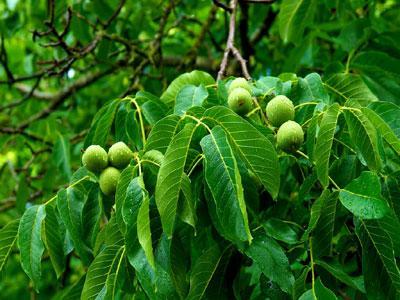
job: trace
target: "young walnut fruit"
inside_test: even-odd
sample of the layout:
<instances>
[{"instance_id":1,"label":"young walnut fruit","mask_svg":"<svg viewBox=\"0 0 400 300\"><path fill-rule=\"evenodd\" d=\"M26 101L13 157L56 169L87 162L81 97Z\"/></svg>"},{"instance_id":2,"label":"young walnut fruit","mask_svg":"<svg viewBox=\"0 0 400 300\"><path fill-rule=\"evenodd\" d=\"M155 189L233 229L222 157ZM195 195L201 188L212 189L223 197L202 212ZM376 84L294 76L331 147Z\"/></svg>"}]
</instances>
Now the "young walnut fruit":
<instances>
[{"instance_id":1,"label":"young walnut fruit","mask_svg":"<svg viewBox=\"0 0 400 300\"><path fill-rule=\"evenodd\" d=\"M281 125L277 133L277 143L279 148L288 153L292 153L299 149L304 141L304 134L301 126L297 123L290 120Z\"/></svg>"},{"instance_id":2,"label":"young walnut fruit","mask_svg":"<svg viewBox=\"0 0 400 300\"><path fill-rule=\"evenodd\" d=\"M116 190L117 184L120 177L120 171L117 169L113 167L107 167L100 175L99 182L100 188L102 192L106 195L110 196L114 194Z\"/></svg>"},{"instance_id":3,"label":"young walnut fruit","mask_svg":"<svg viewBox=\"0 0 400 300\"><path fill-rule=\"evenodd\" d=\"M240 77L235 79L230 83L228 90L228 94L232 93L234 89L239 88L239 87L244 89L248 91L251 95L252 92L251 87L249 83L245 78Z\"/></svg>"},{"instance_id":4,"label":"young walnut fruit","mask_svg":"<svg viewBox=\"0 0 400 300\"><path fill-rule=\"evenodd\" d=\"M111 165L117 168L121 169L126 167L129 163L132 158L132 152L127 145L123 142L117 142L111 146L108 152L108 159Z\"/></svg>"},{"instance_id":5,"label":"young walnut fruit","mask_svg":"<svg viewBox=\"0 0 400 300\"><path fill-rule=\"evenodd\" d=\"M83 164L89 171L94 172L99 172L104 169L107 165L108 164L107 153L101 146L97 145L90 145L85 151L82 157L82 162Z\"/></svg>"},{"instance_id":6,"label":"young walnut fruit","mask_svg":"<svg viewBox=\"0 0 400 300\"><path fill-rule=\"evenodd\" d=\"M268 119L274 127L278 127L287 121L294 119L295 111L292 101L283 95L278 95L269 102L266 107L266 114Z\"/></svg>"},{"instance_id":7,"label":"young walnut fruit","mask_svg":"<svg viewBox=\"0 0 400 300\"><path fill-rule=\"evenodd\" d=\"M228 106L235 112L240 115L244 115L248 113L252 108L253 105L253 101L251 95L246 89L239 87L237 88L236 88L229 94L228 99Z\"/></svg>"}]
</instances>

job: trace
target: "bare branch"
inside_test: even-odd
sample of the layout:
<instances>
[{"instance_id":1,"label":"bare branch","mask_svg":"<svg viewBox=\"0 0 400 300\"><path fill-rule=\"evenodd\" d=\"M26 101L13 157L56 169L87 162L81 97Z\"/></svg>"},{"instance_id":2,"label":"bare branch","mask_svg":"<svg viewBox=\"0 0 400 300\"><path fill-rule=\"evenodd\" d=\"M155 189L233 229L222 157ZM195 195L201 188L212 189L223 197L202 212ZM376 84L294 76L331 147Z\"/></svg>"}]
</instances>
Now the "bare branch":
<instances>
[{"instance_id":1,"label":"bare branch","mask_svg":"<svg viewBox=\"0 0 400 300\"><path fill-rule=\"evenodd\" d=\"M250 79L251 77L248 71L247 67L246 62L238 50L234 45L235 30L236 20L236 12L238 0L231 0L231 4L230 6L232 11L231 13L229 25L229 32L225 50L218 74L218 80L222 79L225 74L225 71L227 67L230 51L240 63L242 69L243 75L247 78L245 79Z\"/></svg>"},{"instance_id":2,"label":"bare branch","mask_svg":"<svg viewBox=\"0 0 400 300\"><path fill-rule=\"evenodd\" d=\"M232 11L231 7L230 7L223 3L217 0L213 0L213 2L215 5L216 6L221 8L225 10L225 11L232 12Z\"/></svg>"}]
</instances>

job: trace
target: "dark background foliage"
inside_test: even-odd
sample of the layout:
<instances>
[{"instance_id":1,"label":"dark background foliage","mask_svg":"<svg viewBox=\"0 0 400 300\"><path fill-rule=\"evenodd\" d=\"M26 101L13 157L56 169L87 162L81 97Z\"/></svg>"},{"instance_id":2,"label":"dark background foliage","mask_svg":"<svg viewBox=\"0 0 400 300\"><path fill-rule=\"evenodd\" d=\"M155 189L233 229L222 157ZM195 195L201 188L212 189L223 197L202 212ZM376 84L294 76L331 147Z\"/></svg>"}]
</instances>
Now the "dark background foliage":
<instances>
[{"instance_id":1,"label":"dark background foliage","mask_svg":"<svg viewBox=\"0 0 400 300\"><path fill-rule=\"evenodd\" d=\"M2 0L0 4L0 213L0 227L21 216L27 206L48 200L62 187L68 183L73 173L80 165L81 150L93 116L106 103L115 98L133 94L143 89L159 96L173 79L184 72L199 68L217 77L229 30L229 12L224 1L158 0L128 1L110 0L90 1L64 0L60 1ZM298 8L302 16L294 20L283 13L285 4L292 1L240 1L237 11L235 44L246 61L251 77L256 79L262 76L283 74L281 78L291 79L293 75L303 76L316 71L324 78L339 72L357 75L380 100L400 104L400 3L395 0L356 0L330 1L303 0ZM28 278L20 268L17 255L12 255L0 285L1 298L27 298L33 293ZM44 257L41 293L38 298L45 299L63 285L76 281L85 272L76 257L70 256L68 266L72 272L55 283L49 257ZM226 75L241 75L242 71L239 61L231 57L228 64ZM300 191L287 192L286 199L296 200ZM343 244L352 242L341 240Z\"/></svg>"}]
</instances>

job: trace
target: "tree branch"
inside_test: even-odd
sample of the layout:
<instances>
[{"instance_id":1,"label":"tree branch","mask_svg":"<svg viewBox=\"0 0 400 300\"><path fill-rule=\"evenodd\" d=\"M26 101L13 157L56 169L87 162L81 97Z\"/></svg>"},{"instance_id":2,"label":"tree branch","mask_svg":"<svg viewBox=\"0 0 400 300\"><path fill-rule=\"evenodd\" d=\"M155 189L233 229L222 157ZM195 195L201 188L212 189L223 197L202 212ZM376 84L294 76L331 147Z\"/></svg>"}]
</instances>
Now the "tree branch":
<instances>
[{"instance_id":1,"label":"tree branch","mask_svg":"<svg viewBox=\"0 0 400 300\"><path fill-rule=\"evenodd\" d=\"M223 3L217 0L213 0L213 2L215 5L216 6L221 8L228 12L232 12L232 11L231 7L230 7Z\"/></svg>"},{"instance_id":2,"label":"tree branch","mask_svg":"<svg viewBox=\"0 0 400 300\"><path fill-rule=\"evenodd\" d=\"M232 11L231 13L229 25L229 32L225 50L218 74L218 80L221 80L225 74L226 69L227 67L230 51L239 62L241 66L243 75L248 79L252 78L249 73L247 68L246 61L242 56L238 50L234 45L235 28L236 22L235 17L236 19L236 12L237 8L238 0L231 0L230 6Z\"/></svg>"}]
</instances>

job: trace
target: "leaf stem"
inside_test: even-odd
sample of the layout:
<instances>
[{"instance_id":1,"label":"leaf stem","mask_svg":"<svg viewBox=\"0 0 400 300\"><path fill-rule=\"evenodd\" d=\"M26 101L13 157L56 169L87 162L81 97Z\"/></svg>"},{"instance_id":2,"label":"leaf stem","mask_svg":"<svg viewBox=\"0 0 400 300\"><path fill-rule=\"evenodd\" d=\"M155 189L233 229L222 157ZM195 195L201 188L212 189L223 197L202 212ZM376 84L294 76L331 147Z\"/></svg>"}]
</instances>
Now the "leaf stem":
<instances>
[{"instance_id":1,"label":"leaf stem","mask_svg":"<svg viewBox=\"0 0 400 300\"><path fill-rule=\"evenodd\" d=\"M349 54L346 62L345 73L346 74L350 73L349 72L349 68L351 60L354 55L356 49L352 49L354 50L351 50Z\"/></svg>"},{"instance_id":2,"label":"leaf stem","mask_svg":"<svg viewBox=\"0 0 400 300\"><path fill-rule=\"evenodd\" d=\"M313 297L315 300L317 299L315 291L315 279L314 262L312 246L312 237L309 238L310 256L311 263L312 279L312 291Z\"/></svg>"},{"instance_id":3,"label":"leaf stem","mask_svg":"<svg viewBox=\"0 0 400 300\"><path fill-rule=\"evenodd\" d=\"M303 151L298 150L295 152L299 154L308 160L310 160L309 156L302 152Z\"/></svg>"},{"instance_id":4,"label":"leaf stem","mask_svg":"<svg viewBox=\"0 0 400 300\"><path fill-rule=\"evenodd\" d=\"M342 110L347 110L352 111L361 112L361 110L357 108L343 106L339 108Z\"/></svg>"},{"instance_id":5,"label":"leaf stem","mask_svg":"<svg viewBox=\"0 0 400 300\"><path fill-rule=\"evenodd\" d=\"M142 174L142 170L141 161L139 157L137 152L134 153L134 158L136 161L138 165L139 175L140 177Z\"/></svg>"},{"instance_id":6,"label":"leaf stem","mask_svg":"<svg viewBox=\"0 0 400 300\"><path fill-rule=\"evenodd\" d=\"M312 105L316 105L320 103L317 102L306 102L302 103L298 105L295 106L295 110L303 106Z\"/></svg>"},{"instance_id":7,"label":"leaf stem","mask_svg":"<svg viewBox=\"0 0 400 300\"><path fill-rule=\"evenodd\" d=\"M336 189L341 190L341 189L336 183L330 176L329 177L328 175L329 179Z\"/></svg>"},{"instance_id":8,"label":"leaf stem","mask_svg":"<svg viewBox=\"0 0 400 300\"><path fill-rule=\"evenodd\" d=\"M187 117L196 121L197 122L197 126L201 125L207 129L207 131L211 133L211 131L210 127L203 122L202 123L202 119L199 119L193 116L185 114L183 117L183 119Z\"/></svg>"},{"instance_id":9,"label":"leaf stem","mask_svg":"<svg viewBox=\"0 0 400 300\"><path fill-rule=\"evenodd\" d=\"M141 129L142 139L144 145L146 142L146 137L145 132L143 119L142 114L141 108L140 107L136 101L135 98L133 99L131 99L131 103L133 103L135 105L136 109L139 119L139 121Z\"/></svg>"},{"instance_id":10,"label":"leaf stem","mask_svg":"<svg viewBox=\"0 0 400 300\"><path fill-rule=\"evenodd\" d=\"M260 105L258 101L256 100L258 99L253 98L254 102L255 103L257 107L260 111L261 116L265 124L269 126L267 127L270 127L270 125Z\"/></svg>"},{"instance_id":11,"label":"leaf stem","mask_svg":"<svg viewBox=\"0 0 400 300\"><path fill-rule=\"evenodd\" d=\"M347 148L353 153L356 154L356 151L345 143L341 141L336 138L334 138L334 140Z\"/></svg>"},{"instance_id":12,"label":"leaf stem","mask_svg":"<svg viewBox=\"0 0 400 300\"><path fill-rule=\"evenodd\" d=\"M87 179L91 177L88 175L85 176L71 184L71 185L68 186L68 188L74 187L74 186ZM54 196L50 199L43 204L46 205L47 205L51 203L56 199L57 199L57 195Z\"/></svg>"},{"instance_id":13,"label":"leaf stem","mask_svg":"<svg viewBox=\"0 0 400 300\"><path fill-rule=\"evenodd\" d=\"M194 170L204 157L204 156L202 153L197 160L192 166L187 175L188 175L189 178L190 176Z\"/></svg>"}]
</instances>

